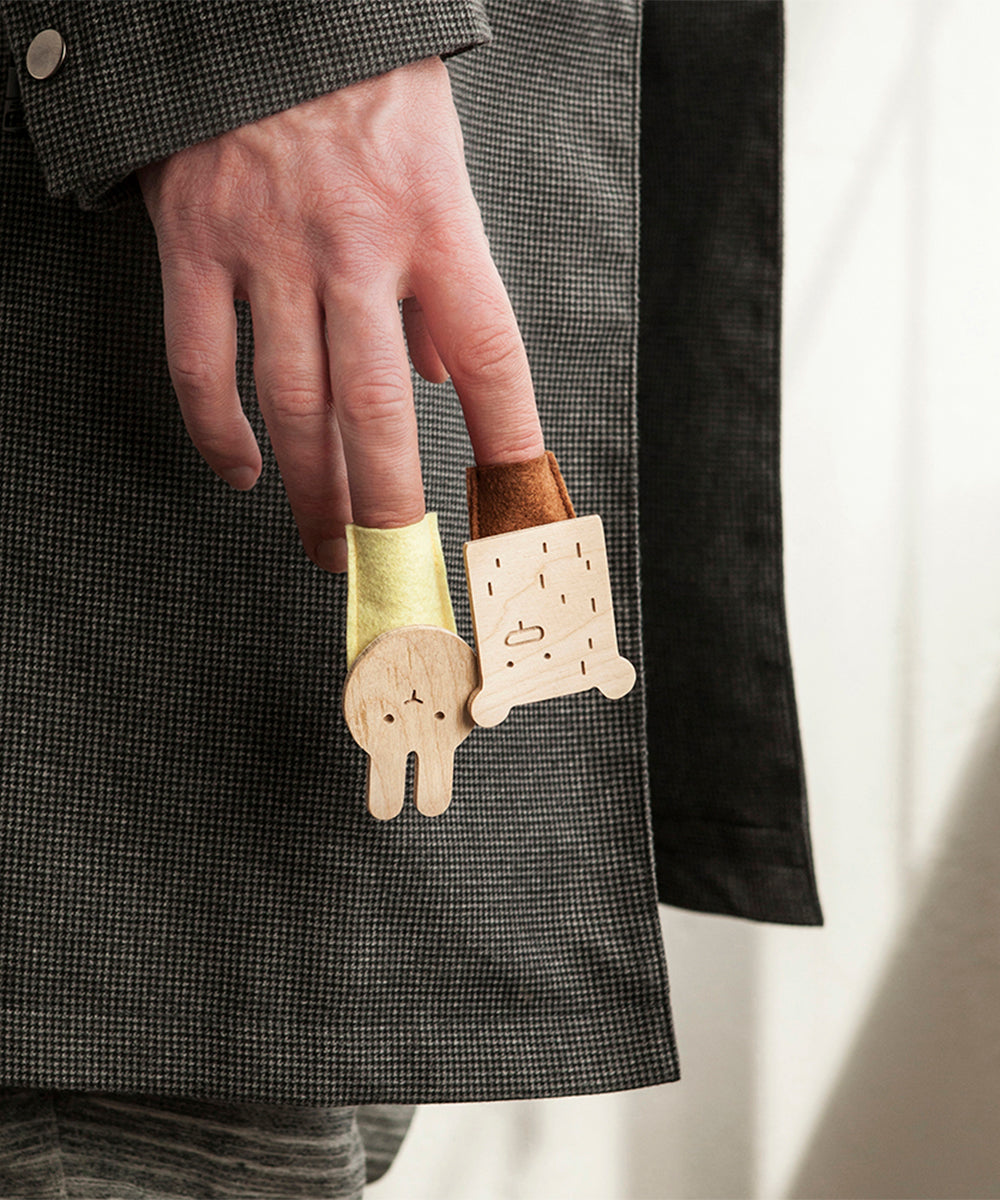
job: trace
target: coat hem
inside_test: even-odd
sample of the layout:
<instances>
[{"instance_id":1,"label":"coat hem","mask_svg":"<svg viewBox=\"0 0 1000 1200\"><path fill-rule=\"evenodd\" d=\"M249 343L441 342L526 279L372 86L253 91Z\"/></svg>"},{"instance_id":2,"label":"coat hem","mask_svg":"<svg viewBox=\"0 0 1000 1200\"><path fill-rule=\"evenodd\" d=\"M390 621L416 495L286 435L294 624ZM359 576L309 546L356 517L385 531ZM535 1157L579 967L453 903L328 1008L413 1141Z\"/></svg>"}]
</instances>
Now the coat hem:
<instances>
[{"instance_id":1,"label":"coat hem","mask_svg":"<svg viewBox=\"0 0 1000 1200\"><path fill-rule=\"evenodd\" d=\"M196 1099L296 1105L429 1104L534 1099L625 1091L676 1081L681 1076L669 1029L640 1030L588 1013L530 1033L522 1027L499 1031L485 1020L426 1037L422 1046L413 1047L414 1031L387 1030L364 1046L295 1025L257 1024L223 1032L192 1020L151 1024L148 1016L110 1019L96 1014L65 1017L33 1009L1 1010L7 1047L31 1045L31 1055L0 1061L0 1086L172 1096Z\"/></svg>"}]
</instances>

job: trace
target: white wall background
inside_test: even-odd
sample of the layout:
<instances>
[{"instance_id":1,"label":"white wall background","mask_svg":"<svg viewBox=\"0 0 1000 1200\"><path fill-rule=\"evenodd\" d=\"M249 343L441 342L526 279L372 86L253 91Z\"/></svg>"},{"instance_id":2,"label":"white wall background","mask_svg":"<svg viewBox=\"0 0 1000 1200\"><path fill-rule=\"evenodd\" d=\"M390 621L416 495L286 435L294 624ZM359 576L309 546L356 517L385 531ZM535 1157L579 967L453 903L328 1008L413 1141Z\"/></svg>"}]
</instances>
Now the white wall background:
<instances>
[{"instance_id":1,"label":"white wall background","mask_svg":"<svg viewBox=\"0 0 1000 1200\"><path fill-rule=\"evenodd\" d=\"M788 602L825 929L781 928L662 910L684 1078L680 1084L610 1097L423 1109L389 1177L369 1191L373 1200L666 1200L712 1198L1000 1198L1000 232L1000 3L996 0L787 0L784 476Z\"/></svg>"}]
</instances>

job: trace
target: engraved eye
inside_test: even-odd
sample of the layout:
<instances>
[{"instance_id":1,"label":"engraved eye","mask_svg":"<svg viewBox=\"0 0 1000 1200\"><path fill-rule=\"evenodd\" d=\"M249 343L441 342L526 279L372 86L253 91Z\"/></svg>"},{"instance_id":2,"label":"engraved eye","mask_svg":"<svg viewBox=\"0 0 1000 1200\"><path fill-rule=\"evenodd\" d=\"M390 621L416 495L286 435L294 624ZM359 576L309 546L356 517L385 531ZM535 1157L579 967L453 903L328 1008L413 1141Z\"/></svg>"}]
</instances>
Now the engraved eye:
<instances>
[{"instance_id":1,"label":"engraved eye","mask_svg":"<svg viewBox=\"0 0 1000 1200\"><path fill-rule=\"evenodd\" d=\"M544 654L544 658L548 660L552 658L551 653L547 652Z\"/></svg>"},{"instance_id":2,"label":"engraved eye","mask_svg":"<svg viewBox=\"0 0 1000 1200\"><path fill-rule=\"evenodd\" d=\"M509 661L505 664L508 668L512 668L514 666L514 662L513 661Z\"/></svg>"},{"instance_id":3,"label":"engraved eye","mask_svg":"<svg viewBox=\"0 0 1000 1200\"><path fill-rule=\"evenodd\" d=\"M437 711L434 715L436 719L441 720L445 719L445 713L442 711Z\"/></svg>"},{"instance_id":4,"label":"engraved eye","mask_svg":"<svg viewBox=\"0 0 1000 1200\"><path fill-rule=\"evenodd\" d=\"M387 713L384 717L385 722L390 724L394 722L395 719L392 713Z\"/></svg>"}]
</instances>

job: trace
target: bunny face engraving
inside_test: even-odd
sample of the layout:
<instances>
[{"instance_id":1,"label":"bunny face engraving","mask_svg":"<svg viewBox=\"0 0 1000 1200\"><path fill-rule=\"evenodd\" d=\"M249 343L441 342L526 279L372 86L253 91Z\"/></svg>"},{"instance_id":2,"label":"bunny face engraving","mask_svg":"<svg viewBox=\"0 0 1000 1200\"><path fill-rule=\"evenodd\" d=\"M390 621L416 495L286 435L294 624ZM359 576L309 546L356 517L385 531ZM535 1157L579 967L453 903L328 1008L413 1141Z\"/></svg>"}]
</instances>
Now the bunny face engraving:
<instances>
[{"instance_id":1,"label":"bunny face engraving","mask_svg":"<svg viewBox=\"0 0 1000 1200\"><path fill-rule=\"evenodd\" d=\"M380 635L358 656L348 674L343 697L344 716L354 738L368 755L368 808L374 817L384 820L398 815L404 803L407 756L414 752L416 760L414 787L416 807L425 816L442 814L450 803L454 752L475 726L467 712L467 700L479 680L475 654L465 642L445 629L429 626L408 626Z\"/></svg>"}]
</instances>

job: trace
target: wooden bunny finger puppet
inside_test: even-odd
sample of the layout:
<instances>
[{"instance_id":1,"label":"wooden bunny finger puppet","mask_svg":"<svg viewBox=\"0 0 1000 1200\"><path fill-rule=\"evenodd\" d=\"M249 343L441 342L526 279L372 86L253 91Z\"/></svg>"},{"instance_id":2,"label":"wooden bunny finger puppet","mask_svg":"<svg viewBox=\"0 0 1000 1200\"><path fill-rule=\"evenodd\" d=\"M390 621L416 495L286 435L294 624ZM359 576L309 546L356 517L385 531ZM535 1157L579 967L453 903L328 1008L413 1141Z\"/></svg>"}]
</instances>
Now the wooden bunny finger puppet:
<instances>
[{"instance_id":1,"label":"wooden bunny finger puppet","mask_svg":"<svg viewBox=\"0 0 1000 1200\"><path fill-rule=\"evenodd\" d=\"M467 710L468 698L478 683L476 657L470 646L452 632L435 626L404 626L378 635L356 658L348 674L343 696L343 712L351 733L368 756L367 803L370 814L383 821L393 818L402 810L405 794L407 757L415 754L414 794L417 810L426 817L444 813L451 800L454 752L475 726Z\"/></svg>"}]
</instances>

